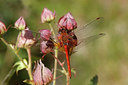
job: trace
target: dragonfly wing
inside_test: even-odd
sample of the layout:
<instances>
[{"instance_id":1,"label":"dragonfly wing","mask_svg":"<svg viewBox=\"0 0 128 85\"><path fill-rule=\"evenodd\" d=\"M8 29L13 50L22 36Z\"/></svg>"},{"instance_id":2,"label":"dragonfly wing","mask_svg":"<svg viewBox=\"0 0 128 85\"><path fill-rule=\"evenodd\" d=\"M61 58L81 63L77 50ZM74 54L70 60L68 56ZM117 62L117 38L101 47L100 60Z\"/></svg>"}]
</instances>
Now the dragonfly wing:
<instances>
[{"instance_id":1,"label":"dragonfly wing","mask_svg":"<svg viewBox=\"0 0 128 85\"><path fill-rule=\"evenodd\" d=\"M88 36L92 34L93 34L94 31L96 31L96 29L99 29L101 24L104 22L104 18L103 17L99 17L95 19L90 22L89 23L79 27L75 30L74 30L77 37L78 35L79 40L81 38L85 38L85 35L87 37Z\"/></svg>"},{"instance_id":2,"label":"dragonfly wing","mask_svg":"<svg viewBox=\"0 0 128 85\"><path fill-rule=\"evenodd\" d=\"M105 36L105 33L102 33L95 35L84 38L80 40L78 40L79 42L78 41L78 46L76 46L76 49L78 49L85 46L86 45L104 36Z\"/></svg>"}]
</instances>

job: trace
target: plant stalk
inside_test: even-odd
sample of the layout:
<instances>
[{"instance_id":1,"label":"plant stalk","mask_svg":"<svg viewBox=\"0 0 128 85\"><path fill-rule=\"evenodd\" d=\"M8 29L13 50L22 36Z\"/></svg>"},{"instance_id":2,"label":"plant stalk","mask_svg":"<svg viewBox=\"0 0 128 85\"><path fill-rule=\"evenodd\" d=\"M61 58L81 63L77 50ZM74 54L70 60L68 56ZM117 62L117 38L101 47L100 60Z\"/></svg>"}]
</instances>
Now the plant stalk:
<instances>
[{"instance_id":1,"label":"plant stalk","mask_svg":"<svg viewBox=\"0 0 128 85\"><path fill-rule=\"evenodd\" d=\"M56 85L56 80L57 68L57 59L55 59L54 62L54 68L53 81L53 85ZM50 22L49 25L53 34L54 39L55 43L57 41L55 37L56 37L55 32ZM55 49L56 50L54 50L56 58L58 57L58 51L56 46Z\"/></svg>"},{"instance_id":2,"label":"plant stalk","mask_svg":"<svg viewBox=\"0 0 128 85\"><path fill-rule=\"evenodd\" d=\"M28 73L30 80L33 80L32 71L32 66L31 53L31 49L29 48L27 48L28 58L28 62L29 60L27 71L28 69Z\"/></svg>"},{"instance_id":3,"label":"plant stalk","mask_svg":"<svg viewBox=\"0 0 128 85\"><path fill-rule=\"evenodd\" d=\"M20 37L22 32L20 30L18 37L15 48L17 51L17 47L19 40Z\"/></svg>"},{"instance_id":4,"label":"plant stalk","mask_svg":"<svg viewBox=\"0 0 128 85\"><path fill-rule=\"evenodd\" d=\"M12 48L3 38L0 38L4 44L8 47L12 49L15 54L19 59L25 66L27 68L28 67L23 60L18 54L17 51Z\"/></svg>"},{"instance_id":5,"label":"plant stalk","mask_svg":"<svg viewBox=\"0 0 128 85\"><path fill-rule=\"evenodd\" d=\"M68 72L66 75L67 83L67 85L69 85L70 81L69 83L70 79Z\"/></svg>"}]
</instances>

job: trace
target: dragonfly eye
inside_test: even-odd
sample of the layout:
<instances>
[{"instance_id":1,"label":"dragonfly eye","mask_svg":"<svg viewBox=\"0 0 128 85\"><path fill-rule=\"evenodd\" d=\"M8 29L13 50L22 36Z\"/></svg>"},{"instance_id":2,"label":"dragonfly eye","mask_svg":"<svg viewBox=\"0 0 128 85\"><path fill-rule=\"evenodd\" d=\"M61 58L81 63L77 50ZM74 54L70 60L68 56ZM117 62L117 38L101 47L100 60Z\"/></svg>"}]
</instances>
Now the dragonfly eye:
<instances>
[{"instance_id":1,"label":"dragonfly eye","mask_svg":"<svg viewBox=\"0 0 128 85\"><path fill-rule=\"evenodd\" d=\"M76 35L75 35L71 37L74 39L77 39Z\"/></svg>"},{"instance_id":2,"label":"dragonfly eye","mask_svg":"<svg viewBox=\"0 0 128 85\"><path fill-rule=\"evenodd\" d=\"M64 28L60 28L58 32L59 34L63 32L64 30Z\"/></svg>"},{"instance_id":3,"label":"dragonfly eye","mask_svg":"<svg viewBox=\"0 0 128 85\"><path fill-rule=\"evenodd\" d=\"M68 33L72 32L72 30L66 30L67 34Z\"/></svg>"},{"instance_id":4,"label":"dragonfly eye","mask_svg":"<svg viewBox=\"0 0 128 85\"><path fill-rule=\"evenodd\" d=\"M65 29L66 28L61 27L60 29L59 27L59 31L61 31Z\"/></svg>"}]
</instances>

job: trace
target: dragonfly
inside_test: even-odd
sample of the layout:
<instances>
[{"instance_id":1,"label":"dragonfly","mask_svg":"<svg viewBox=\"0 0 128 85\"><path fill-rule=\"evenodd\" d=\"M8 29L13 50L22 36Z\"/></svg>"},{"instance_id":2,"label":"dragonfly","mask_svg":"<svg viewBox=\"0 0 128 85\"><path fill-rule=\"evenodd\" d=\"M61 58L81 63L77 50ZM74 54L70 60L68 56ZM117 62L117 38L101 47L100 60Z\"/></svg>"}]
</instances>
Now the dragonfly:
<instances>
[{"instance_id":1,"label":"dragonfly","mask_svg":"<svg viewBox=\"0 0 128 85\"><path fill-rule=\"evenodd\" d=\"M82 34L78 32L80 32L85 33L83 32L87 33L85 32L91 27L89 26L96 25L98 23L99 23L104 20L102 19L104 18L100 17L98 18L97 18L89 23L85 25L79 29L75 31L76 30L70 30L63 28L59 29L58 31L57 38L57 42L53 41L50 36L46 34L47 38L46 36L47 39L46 40L43 36L44 41L43 39L41 43L43 43L42 46L43 44L46 45L41 47L44 48L45 46L45 49L42 49L46 51L47 49L47 51L48 52L44 53L44 51L42 51L44 54L47 54L49 52L53 52L53 47L57 46L58 50L65 53L66 55L67 64L69 77L71 78L71 71L70 60L70 56L75 52L74 49L77 48L79 49L81 45L83 47L85 45L105 35L104 33L100 33L96 35L88 36L88 37L84 35L81 36L83 37L78 38L78 35L76 34ZM51 34L50 32L49 34Z\"/></svg>"}]
</instances>

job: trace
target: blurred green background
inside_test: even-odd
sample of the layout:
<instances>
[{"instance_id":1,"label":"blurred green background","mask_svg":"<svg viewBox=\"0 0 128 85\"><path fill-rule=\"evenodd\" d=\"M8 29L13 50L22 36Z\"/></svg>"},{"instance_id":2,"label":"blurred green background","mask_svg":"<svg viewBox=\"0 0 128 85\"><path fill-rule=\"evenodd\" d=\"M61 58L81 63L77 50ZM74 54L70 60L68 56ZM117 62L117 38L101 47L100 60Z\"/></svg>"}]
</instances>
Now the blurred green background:
<instances>
[{"instance_id":1,"label":"blurred green background","mask_svg":"<svg viewBox=\"0 0 128 85\"><path fill-rule=\"evenodd\" d=\"M71 85L87 85L90 79L96 74L99 76L99 80L98 85L128 85L128 43L128 28L128 4L127 6L128 1L126 0L0 0L0 20L4 22L7 26L14 23L20 16L24 17L27 23L29 28L34 31L38 31L40 29L47 29L49 28L47 24L41 24L40 17L43 8L46 7L51 10L56 12L56 21L63 15L70 11L75 18L78 23L78 25L85 23L85 24L94 19L98 17L104 17L104 23L101 23L101 24L97 30L96 28L96 32L103 32L107 35L103 37L88 45L84 48L81 48L77 53L72 55L71 60L71 65L76 71L76 77L72 77L71 81ZM12 67L13 65L18 59L3 43L4 42L0 41L0 82L1 82ZM14 74L10 79L8 83L5 84L9 85L25 85L25 84L21 82L27 78L27 72L25 70L18 72L18 75ZM14 29L9 29L7 33L3 37L10 43L15 43L18 32ZM43 61L47 67L52 68L53 66L53 59L49 56L44 58L46 59ZM39 47L33 47L32 49L32 53L33 57L41 57L40 51ZM65 85L65 78L64 76L58 79L57 80L57 85ZM20 53L20 55L27 59L27 55L25 50L23 49Z\"/></svg>"}]
</instances>

